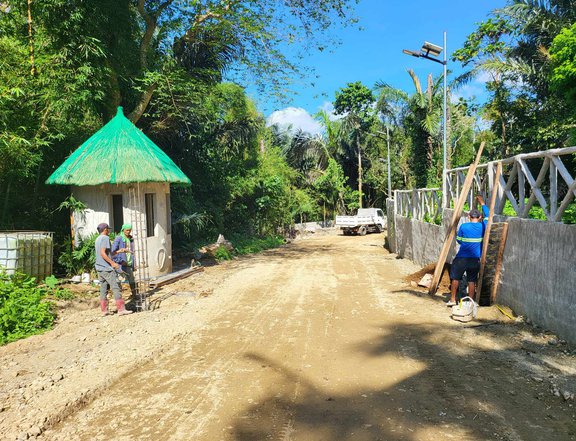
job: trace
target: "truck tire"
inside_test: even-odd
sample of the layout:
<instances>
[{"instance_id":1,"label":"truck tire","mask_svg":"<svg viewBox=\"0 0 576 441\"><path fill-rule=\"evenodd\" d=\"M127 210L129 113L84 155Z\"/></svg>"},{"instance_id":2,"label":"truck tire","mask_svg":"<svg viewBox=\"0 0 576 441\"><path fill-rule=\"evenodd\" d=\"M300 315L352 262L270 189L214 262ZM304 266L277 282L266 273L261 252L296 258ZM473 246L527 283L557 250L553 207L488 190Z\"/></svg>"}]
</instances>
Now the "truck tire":
<instances>
[{"instance_id":1,"label":"truck tire","mask_svg":"<svg viewBox=\"0 0 576 441\"><path fill-rule=\"evenodd\" d=\"M367 232L367 230L365 226L360 226L358 230L358 234L361 236L365 236Z\"/></svg>"}]
</instances>

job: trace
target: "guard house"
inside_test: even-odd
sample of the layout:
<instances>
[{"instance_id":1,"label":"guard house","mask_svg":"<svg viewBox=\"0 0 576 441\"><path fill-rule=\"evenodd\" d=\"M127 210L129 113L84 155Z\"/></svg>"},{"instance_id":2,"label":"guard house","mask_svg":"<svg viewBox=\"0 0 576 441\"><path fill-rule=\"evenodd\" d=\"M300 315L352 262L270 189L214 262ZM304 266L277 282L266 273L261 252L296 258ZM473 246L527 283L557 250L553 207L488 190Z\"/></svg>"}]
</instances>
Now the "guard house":
<instances>
[{"instance_id":1,"label":"guard house","mask_svg":"<svg viewBox=\"0 0 576 441\"><path fill-rule=\"evenodd\" d=\"M124 116L122 107L118 107L117 115L72 153L66 160L47 180L47 184L69 185L75 198L83 202L88 208L81 213L74 213L73 228L77 241L97 232L97 225L104 222L109 224L114 232L118 233L123 223L132 223L136 246L135 263L151 277L167 274L172 270L170 183L190 185L190 180L166 154Z\"/></svg>"}]
</instances>

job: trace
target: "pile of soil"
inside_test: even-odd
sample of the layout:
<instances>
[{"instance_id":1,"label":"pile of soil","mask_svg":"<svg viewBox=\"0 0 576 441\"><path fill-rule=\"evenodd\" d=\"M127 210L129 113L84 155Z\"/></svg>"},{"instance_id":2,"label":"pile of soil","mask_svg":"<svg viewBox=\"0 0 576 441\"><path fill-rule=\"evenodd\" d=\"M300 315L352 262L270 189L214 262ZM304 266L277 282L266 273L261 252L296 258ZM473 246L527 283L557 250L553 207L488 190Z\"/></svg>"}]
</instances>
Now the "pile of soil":
<instances>
[{"instance_id":1,"label":"pile of soil","mask_svg":"<svg viewBox=\"0 0 576 441\"><path fill-rule=\"evenodd\" d=\"M424 275L429 274L434 274L436 264L432 263L424 267L420 270L405 277L406 282L411 285L418 284ZM449 264L445 264L443 272L440 281L437 293L438 294L450 293L450 289ZM423 287L418 286L417 288L427 292L427 289Z\"/></svg>"}]
</instances>

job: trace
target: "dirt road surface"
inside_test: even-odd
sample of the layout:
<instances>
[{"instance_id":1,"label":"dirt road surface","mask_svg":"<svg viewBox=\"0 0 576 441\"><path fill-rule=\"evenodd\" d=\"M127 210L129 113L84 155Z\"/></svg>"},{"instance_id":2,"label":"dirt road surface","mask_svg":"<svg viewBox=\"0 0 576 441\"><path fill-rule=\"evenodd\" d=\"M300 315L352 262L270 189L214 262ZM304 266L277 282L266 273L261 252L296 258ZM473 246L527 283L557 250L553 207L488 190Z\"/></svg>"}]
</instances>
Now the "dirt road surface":
<instances>
[{"instance_id":1,"label":"dirt road surface","mask_svg":"<svg viewBox=\"0 0 576 441\"><path fill-rule=\"evenodd\" d=\"M299 241L281 248L209 268L205 272L165 287L155 298L156 310L123 317L100 317L95 307L82 311L69 311L53 331L0 348L0 432L5 439L78 440L310 441L429 440L576 440L576 402L569 397L576 383L576 358L567 345L525 324L514 323L493 309L483 308L478 321L466 325L452 321L441 298L431 298L407 285L403 278L419 269L406 260L398 259L383 248L383 235L352 237L330 234Z\"/></svg>"}]
</instances>

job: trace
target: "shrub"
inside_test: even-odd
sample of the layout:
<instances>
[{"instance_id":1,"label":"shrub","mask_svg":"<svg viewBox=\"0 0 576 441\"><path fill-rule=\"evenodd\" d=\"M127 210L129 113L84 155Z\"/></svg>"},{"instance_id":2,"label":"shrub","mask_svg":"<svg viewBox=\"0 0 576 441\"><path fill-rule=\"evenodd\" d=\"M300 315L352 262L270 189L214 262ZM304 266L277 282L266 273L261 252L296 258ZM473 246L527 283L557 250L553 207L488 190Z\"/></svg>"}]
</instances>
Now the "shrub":
<instances>
[{"instance_id":1,"label":"shrub","mask_svg":"<svg viewBox=\"0 0 576 441\"><path fill-rule=\"evenodd\" d=\"M45 299L46 295L52 290L38 287L34 279L26 275L17 273L10 277L4 272L0 272L0 344L5 344L35 334L41 333L51 327L55 318L55 314L53 304Z\"/></svg>"},{"instance_id":2,"label":"shrub","mask_svg":"<svg viewBox=\"0 0 576 441\"><path fill-rule=\"evenodd\" d=\"M95 242L99 234L98 233L94 233L80 242L76 248L72 251L69 245L66 250L61 253L58 259L58 262L63 268L69 276L80 274L86 272L90 272L94 269L95 261ZM109 236L111 243L114 239L115 235L111 232Z\"/></svg>"},{"instance_id":3,"label":"shrub","mask_svg":"<svg viewBox=\"0 0 576 441\"><path fill-rule=\"evenodd\" d=\"M54 275L50 275L44 280L44 284L52 291L52 295L57 299L62 300L70 300L76 297L74 293L68 289L64 288L57 288L59 281Z\"/></svg>"},{"instance_id":4,"label":"shrub","mask_svg":"<svg viewBox=\"0 0 576 441\"><path fill-rule=\"evenodd\" d=\"M215 259L219 261L226 260L230 260L232 259L232 255L225 246L222 245L216 249L214 253L214 255Z\"/></svg>"}]
</instances>

